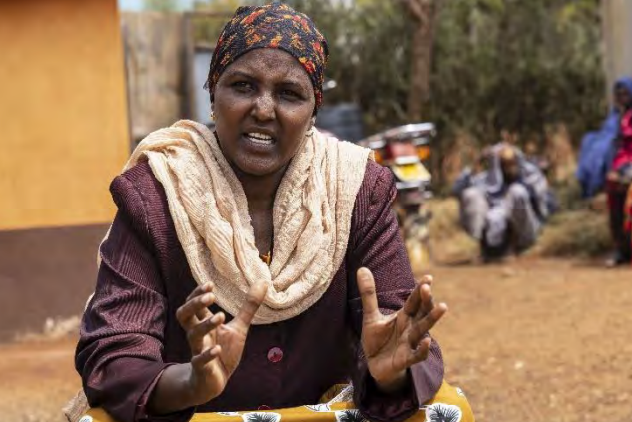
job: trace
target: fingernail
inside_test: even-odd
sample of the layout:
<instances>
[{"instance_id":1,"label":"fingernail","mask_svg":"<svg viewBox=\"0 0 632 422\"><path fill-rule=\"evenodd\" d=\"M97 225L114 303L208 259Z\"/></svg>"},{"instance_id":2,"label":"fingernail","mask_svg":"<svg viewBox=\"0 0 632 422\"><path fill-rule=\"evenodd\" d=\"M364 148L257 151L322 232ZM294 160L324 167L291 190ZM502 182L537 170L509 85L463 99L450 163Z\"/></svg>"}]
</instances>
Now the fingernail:
<instances>
[{"instance_id":1,"label":"fingernail","mask_svg":"<svg viewBox=\"0 0 632 422\"><path fill-rule=\"evenodd\" d=\"M208 303L212 302L214 297L213 293L208 293L204 295L202 299L204 303Z\"/></svg>"}]
</instances>

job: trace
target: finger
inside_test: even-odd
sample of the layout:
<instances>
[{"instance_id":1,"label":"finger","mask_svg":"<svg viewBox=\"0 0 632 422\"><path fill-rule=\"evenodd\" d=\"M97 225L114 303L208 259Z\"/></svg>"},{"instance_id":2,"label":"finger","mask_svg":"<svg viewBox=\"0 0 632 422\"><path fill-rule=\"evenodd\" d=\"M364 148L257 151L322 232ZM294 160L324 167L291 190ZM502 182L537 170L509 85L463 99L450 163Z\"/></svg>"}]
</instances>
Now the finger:
<instances>
[{"instance_id":1,"label":"finger","mask_svg":"<svg viewBox=\"0 0 632 422\"><path fill-rule=\"evenodd\" d=\"M404 306L404 310L406 314L412 317L418 314L421 309L423 311L420 307L422 303L421 296L421 289L424 285L431 286L434 278L430 275L424 275L417 283L415 288L407 300ZM425 312L422 312L424 315L430 310L426 310Z\"/></svg>"},{"instance_id":2,"label":"finger","mask_svg":"<svg viewBox=\"0 0 632 422\"><path fill-rule=\"evenodd\" d=\"M415 344L428 332L432 329L437 322L441 319L448 309L446 303L441 303L436 306L422 319L412 321L412 326L409 332L409 342L411 345Z\"/></svg>"},{"instance_id":3,"label":"finger","mask_svg":"<svg viewBox=\"0 0 632 422\"><path fill-rule=\"evenodd\" d=\"M426 316L434 307L433 298L430 285L428 284L422 284L420 287L421 304L417 318L422 318Z\"/></svg>"},{"instance_id":4,"label":"finger","mask_svg":"<svg viewBox=\"0 0 632 422\"><path fill-rule=\"evenodd\" d=\"M421 298L421 288L422 284L418 283L413 290L407 299L403 307L404 311L408 316L413 317L419 312L422 301Z\"/></svg>"},{"instance_id":5,"label":"finger","mask_svg":"<svg viewBox=\"0 0 632 422\"><path fill-rule=\"evenodd\" d=\"M427 274L425 275L424 275L420 281L420 284L425 284L432 285L432 284L434 280L432 275Z\"/></svg>"},{"instance_id":6,"label":"finger","mask_svg":"<svg viewBox=\"0 0 632 422\"><path fill-rule=\"evenodd\" d=\"M357 284L362 303L364 320L375 318L381 315L379 309L374 277L368 268L362 267L357 272Z\"/></svg>"},{"instance_id":7,"label":"finger","mask_svg":"<svg viewBox=\"0 0 632 422\"><path fill-rule=\"evenodd\" d=\"M204 366L216 358L220 355L222 350L220 345L216 345L213 347L205 350L199 354L195 355L191 360L191 364L195 370L203 370Z\"/></svg>"},{"instance_id":8,"label":"finger","mask_svg":"<svg viewBox=\"0 0 632 422\"><path fill-rule=\"evenodd\" d=\"M214 287L214 283L208 282L201 285L199 285L190 293L185 302L185 303L191 300L196 297L207 293L211 293ZM202 320L206 318L208 314L202 310L202 311L196 313L198 320Z\"/></svg>"},{"instance_id":9,"label":"finger","mask_svg":"<svg viewBox=\"0 0 632 422\"><path fill-rule=\"evenodd\" d=\"M195 297L203 294L212 292L212 291L214 287L214 283L210 282L208 282L201 285L198 285L189 295L186 299L185 302L187 302Z\"/></svg>"},{"instance_id":10,"label":"finger","mask_svg":"<svg viewBox=\"0 0 632 422\"><path fill-rule=\"evenodd\" d=\"M234 320L234 323L238 325L243 330L247 331L254 317L264 300L267 292L268 286L266 283L261 282L253 285L249 289L245 303L242 306L238 314Z\"/></svg>"},{"instance_id":11,"label":"finger","mask_svg":"<svg viewBox=\"0 0 632 422\"><path fill-rule=\"evenodd\" d=\"M407 367L411 367L410 366L420 362L426 360L428 356L432 339L428 336L417 343L413 349L412 347L406 363Z\"/></svg>"},{"instance_id":12,"label":"finger","mask_svg":"<svg viewBox=\"0 0 632 422\"><path fill-rule=\"evenodd\" d=\"M187 338L193 355L201 353L204 347L204 342L205 336L225 322L225 313L220 312L200 322L191 329L187 331Z\"/></svg>"},{"instance_id":13,"label":"finger","mask_svg":"<svg viewBox=\"0 0 632 422\"><path fill-rule=\"evenodd\" d=\"M196 296L189 300L176 311L176 317L182 327L186 330L188 330L198 323L200 319L204 319L213 314L207 309L215 302L215 295L212 293L205 293L202 295Z\"/></svg>"}]
</instances>

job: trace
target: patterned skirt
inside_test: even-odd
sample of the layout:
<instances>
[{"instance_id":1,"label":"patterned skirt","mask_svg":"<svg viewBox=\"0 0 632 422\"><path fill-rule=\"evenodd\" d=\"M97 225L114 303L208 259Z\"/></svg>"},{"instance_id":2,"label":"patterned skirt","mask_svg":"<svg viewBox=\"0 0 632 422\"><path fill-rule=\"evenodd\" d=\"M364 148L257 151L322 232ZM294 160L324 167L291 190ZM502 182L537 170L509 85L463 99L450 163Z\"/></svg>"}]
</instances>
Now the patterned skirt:
<instances>
[{"instance_id":1,"label":"patterned skirt","mask_svg":"<svg viewBox=\"0 0 632 422\"><path fill-rule=\"evenodd\" d=\"M368 422L354 406L352 402L331 403L304 406L277 410L210 413L196 413L190 422ZM421 407L418 412L405 421L407 422L474 422L474 416L467 400L461 389L452 386L444 381L441 387L435 396ZM101 409L90 409L78 422L117 422Z\"/></svg>"}]
</instances>

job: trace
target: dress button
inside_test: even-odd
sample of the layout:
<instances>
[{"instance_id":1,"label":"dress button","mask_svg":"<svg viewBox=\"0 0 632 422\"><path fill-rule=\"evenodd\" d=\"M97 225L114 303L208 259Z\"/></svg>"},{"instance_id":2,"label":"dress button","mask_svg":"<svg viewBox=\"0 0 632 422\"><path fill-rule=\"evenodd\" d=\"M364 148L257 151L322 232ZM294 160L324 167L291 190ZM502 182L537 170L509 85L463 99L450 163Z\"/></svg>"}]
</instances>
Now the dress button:
<instances>
[{"instance_id":1,"label":"dress button","mask_svg":"<svg viewBox=\"0 0 632 422\"><path fill-rule=\"evenodd\" d=\"M258 407L258 410L262 411L271 410L271 407L270 407L266 405L262 405Z\"/></svg>"},{"instance_id":2,"label":"dress button","mask_svg":"<svg viewBox=\"0 0 632 422\"><path fill-rule=\"evenodd\" d=\"M280 362L283 358L283 351L278 347L274 347L269 350L269 351L267 355L269 361L273 363L277 363Z\"/></svg>"}]
</instances>

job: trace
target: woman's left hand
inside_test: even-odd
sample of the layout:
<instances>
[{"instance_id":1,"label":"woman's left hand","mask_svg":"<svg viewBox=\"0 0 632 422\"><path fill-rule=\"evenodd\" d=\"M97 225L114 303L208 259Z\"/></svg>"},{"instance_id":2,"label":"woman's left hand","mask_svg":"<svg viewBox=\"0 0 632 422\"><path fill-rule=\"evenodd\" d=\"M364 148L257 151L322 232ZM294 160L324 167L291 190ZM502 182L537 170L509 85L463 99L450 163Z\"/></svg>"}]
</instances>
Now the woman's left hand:
<instances>
[{"instance_id":1,"label":"woman's left hand","mask_svg":"<svg viewBox=\"0 0 632 422\"><path fill-rule=\"evenodd\" d=\"M371 272L366 268L359 268L357 275L357 282L363 308L362 344L370 373L380 389L386 392L392 392L401 388L406 381L407 368L426 359L430 348L431 338L426 335L429 331L441 318L447 310L447 306L444 302L437 305L433 303L430 286L432 281L431 277L427 276L418 283L408 298L402 309L390 315L383 315L379 310L374 278Z\"/></svg>"}]
</instances>

